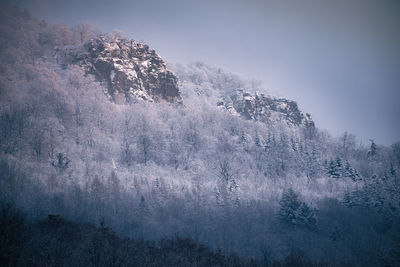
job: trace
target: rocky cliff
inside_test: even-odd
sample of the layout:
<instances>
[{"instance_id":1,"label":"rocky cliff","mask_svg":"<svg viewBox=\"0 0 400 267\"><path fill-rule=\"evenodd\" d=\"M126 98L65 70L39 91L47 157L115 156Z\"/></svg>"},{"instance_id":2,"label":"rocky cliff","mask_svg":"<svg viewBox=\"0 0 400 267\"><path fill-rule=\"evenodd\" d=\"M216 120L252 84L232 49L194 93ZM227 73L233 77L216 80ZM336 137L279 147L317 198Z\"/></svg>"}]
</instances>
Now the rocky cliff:
<instances>
[{"instance_id":1,"label":"rocky cliff","mask_svg":"<svg viewBox=\"0 0 400 267\"><path fill-rule=\"evenodd\" d=\"M166 101L172 103L182 103L177 77L168 69L164 60L153 50L145 44L122 38L114 38L100 37L91 40L79 46L67 46L57 49L56 54L57 59L62 65L77 64L83 67L87 73L93 74L104 84L110 99L118 103L130 103L139 99L149 101ZM283 98L277 98L258 93L250 93L240 89L235 91L231 89L233 93L219 101L218 105L234 114L239 115L249 120L270 121L284 121L290 126L314 129L315 125L309 114L303 114L299 109L296 102ZM207 86L201 83L195 86Z\"/></svg>"},{"instance_id":2,"label":"rocky cliff","mask_svg":"<svg viewBox=\"0 0 400 267\"><path fill-rule=\"evenodd\" d=\"M154 50L150 49L148 45L131 40L120 38L114 38L101 37L91 40L79 46L68 46L56 49L56 56L58 61L65 66L69 64L77 64L85 68L86 72L95 75L106 86L108 94L112 100L118 103L128 103L140 99L148 101L166 101L172 103L181 103L181 97L176 76L167 68L166 63Z\"/></svg>"},{"instance_id":3,"label":"rocky cliff","mask_svg":"<svg viewBox=\"0 0 400 267\"><path fill-rule=\"evenodd\" d=\"M315 126L313 121L308 113L304 114L299 110L296 102L283 98L276 98L259 93L252 94L239 89L235 95L226 98L222 101L218 102L218 106L228 110L233 114L237 114L249 120L270 121L285 121L290 126L302 127L314 130Z\"/></svg>"}]
</instances>

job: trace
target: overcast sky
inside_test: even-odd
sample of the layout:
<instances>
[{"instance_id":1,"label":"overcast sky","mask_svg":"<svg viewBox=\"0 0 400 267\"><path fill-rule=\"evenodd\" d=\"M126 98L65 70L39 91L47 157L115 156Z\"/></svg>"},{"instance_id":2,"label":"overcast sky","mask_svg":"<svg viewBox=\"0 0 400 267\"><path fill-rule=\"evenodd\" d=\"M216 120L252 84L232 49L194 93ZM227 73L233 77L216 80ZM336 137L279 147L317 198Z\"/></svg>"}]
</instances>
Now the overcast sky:
<instances>
[{"instance_id":1,"label":"overcast sky","mask_svg":"<svg viewBox=\"0 0 400 267\"><path fill-rule=\"evenodd\" d=\"M128 37L147 43L170 63L186 63L199 60L212 65L220 66L245 77L261 80L270 92L296 100L304 111L311 113L319 128L326 129L335 136L345 131L356 134L366 144L372 137L377 143L389 145L400 138L400 1L368 0L309 1L215 0L157 0L95 0L23 0L23 4L36 16L52 22L59 22L71 25L84 22L99 26L103 31L110 32L116 29L122 30Z\"/></svg>"}]
</instances>

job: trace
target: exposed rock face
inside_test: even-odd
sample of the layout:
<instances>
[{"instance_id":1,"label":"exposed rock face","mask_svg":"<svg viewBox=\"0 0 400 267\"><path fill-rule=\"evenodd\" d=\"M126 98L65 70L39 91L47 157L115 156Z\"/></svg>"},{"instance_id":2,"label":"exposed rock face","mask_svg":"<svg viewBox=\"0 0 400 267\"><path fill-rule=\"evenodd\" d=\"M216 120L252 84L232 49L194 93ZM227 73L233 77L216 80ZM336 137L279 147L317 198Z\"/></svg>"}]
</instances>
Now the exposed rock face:
<instances>
[{"instance_id":1,"label":"exposed rock face","mask_svg":"<svg viewBox=\"0 0 400 267\"><path fill-rule=\"evenodd\" d=\"M238 90L236 94L218 103L218 105L228 110L233 114L238 114L249 120L272 121L285 121L290 126L303 127L307 129L314 129L315 126L313 121L308 113L304 115L299 109L296 102L282 98L275 98L258 93L252 94Z\"/></svg>"},{"instance_id":2,"label":"exposed rock face","mask_svg":"<svg viewBox=\"0 0 400 267\"><path fill-rule=\"evenodd\" d=\"M181 97L176 76L172 72L168 70L165 61L153 50L149 49L148 45L130 40L117 38L111 39L105 37L101 37L89 41L83 45L76 47L69 46L57 50L57 56L61 64L78 64L85 68L87 72L95 75L102 82L107 86L109 96L116 102L124 102L128 103L140 99L157 102L163 100L173 103L182 102Z\"/></svg>"}]
</instances>

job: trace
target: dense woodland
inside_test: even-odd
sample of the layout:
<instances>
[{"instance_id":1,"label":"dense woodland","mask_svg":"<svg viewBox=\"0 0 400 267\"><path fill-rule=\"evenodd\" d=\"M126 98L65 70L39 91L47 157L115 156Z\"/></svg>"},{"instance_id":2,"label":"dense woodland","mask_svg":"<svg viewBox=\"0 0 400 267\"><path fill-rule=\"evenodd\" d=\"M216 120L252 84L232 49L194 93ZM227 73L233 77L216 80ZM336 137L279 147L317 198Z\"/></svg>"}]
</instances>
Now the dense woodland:
<instances>
[{"instance_id":1,"label":"dense woodland","mask_svg":"<svg viewBox=\"0 0 400 267\"><path fill-rule=\"evenodd\" d=\"M248 91L263 90L258 83L244 80L224 70L201 63L172 66L179 79L183 104L152 103L141 101L125 105L113 103L106 95L104 85L76 65L61 66L56 60L57 47L76 46L96 36L105 35L109 38L121 38L120 33L104 34L83 23L76 26L54 25L32 18L25 10L1 6L0 13L0 199L2 207L0 222L0 264L6 266L129 266L160 265L185 266L214 265L218 266L247 265L320 265L395 266L400 264L400 141L387 148L371 140L370 144L362 144L349 132L335 139L324 131L317 129L311 133L301 128L291 127L283 121L254 121L235 116L217 106L218 99L239 89Z\"/></svg>"}]
</instances>

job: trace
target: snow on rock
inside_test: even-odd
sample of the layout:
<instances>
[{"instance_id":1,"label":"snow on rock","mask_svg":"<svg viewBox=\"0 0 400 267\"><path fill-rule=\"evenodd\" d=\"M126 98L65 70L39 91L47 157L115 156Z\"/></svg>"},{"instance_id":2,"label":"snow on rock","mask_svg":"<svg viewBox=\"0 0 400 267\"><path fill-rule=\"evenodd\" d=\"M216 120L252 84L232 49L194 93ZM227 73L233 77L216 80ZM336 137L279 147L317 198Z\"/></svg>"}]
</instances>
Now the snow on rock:
<instances>
[{"instance_id":1,"label":"snow on rock","mask_svg":"<svg viewBox=\"0 0 400 267\"><path fill-rule=\"evenodd\" d=\"M176 76L168 69L165 62L154 50L150 49L148 45L131 40L120 38L108 38L103 36L98 38L89 40L87 43L77 46L68 46L56 49L56 57L59 62L65 66L69 64L77 64L85 68L86 72L94 75L107 86L109 98L117 103L121 102L122 95L126 104L138 100L155 101L155 102L164 101L172 103L181 103L182 100Z\"/></svg>"},{"instance_id":2,"label":"snow on rock","mask_svg":"<svg viewBox=\"0 0 400 267\"><path fill-rule=\"evenodd\" d=\"M296 102L294 101L283 98L277 98L265 95L257 92L254 94L241 90L237 90L236 94L225 98L217 103L218 105L233 114L238 114L249 120L270 121L285 121L290 126L303 127L309 129L314 129L315 126L313 121L308 113L304 115L299 109Z\"/></svg>"}]
</instances>

